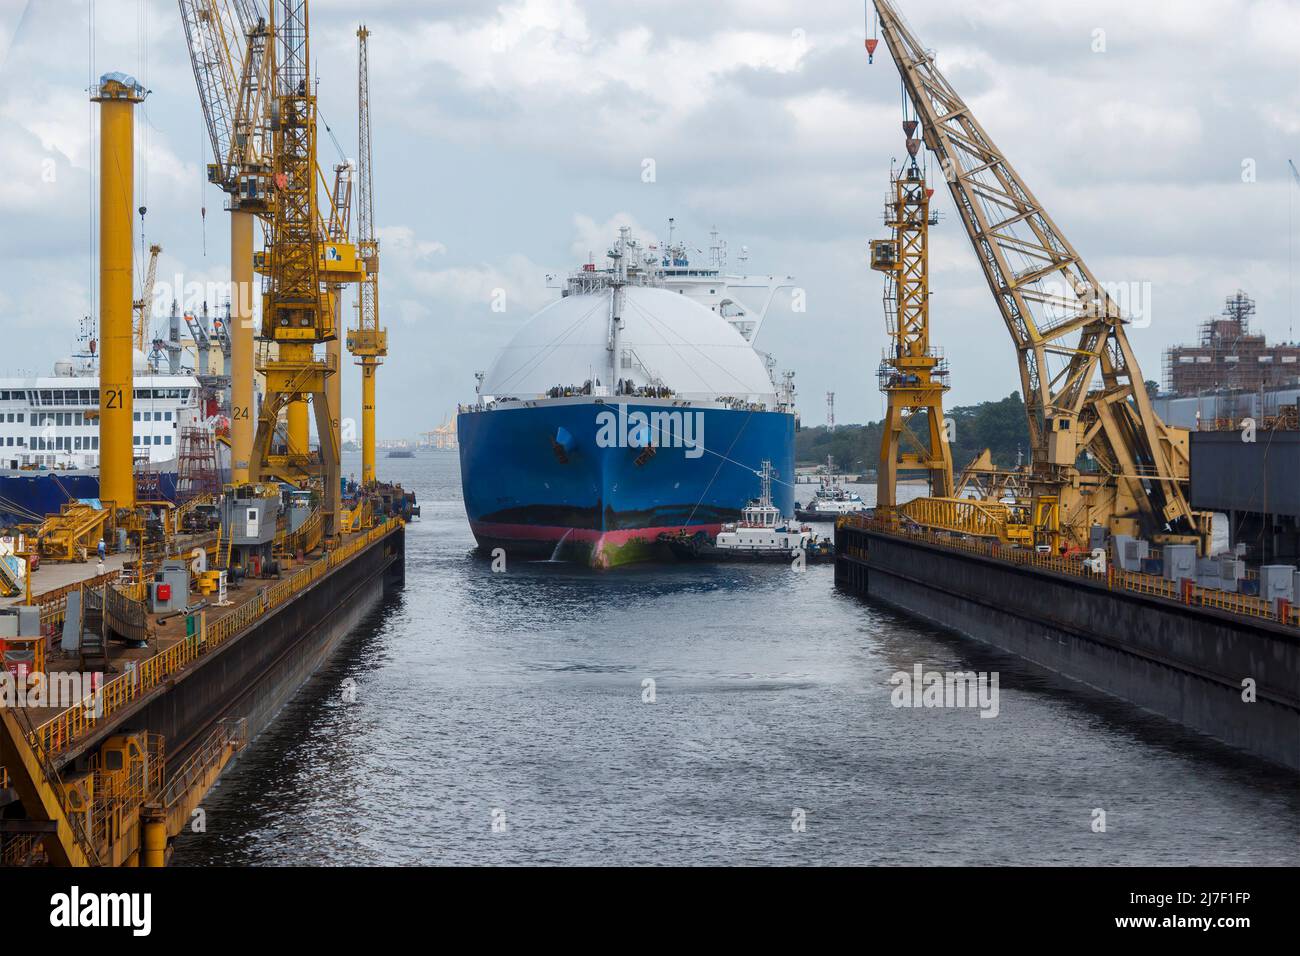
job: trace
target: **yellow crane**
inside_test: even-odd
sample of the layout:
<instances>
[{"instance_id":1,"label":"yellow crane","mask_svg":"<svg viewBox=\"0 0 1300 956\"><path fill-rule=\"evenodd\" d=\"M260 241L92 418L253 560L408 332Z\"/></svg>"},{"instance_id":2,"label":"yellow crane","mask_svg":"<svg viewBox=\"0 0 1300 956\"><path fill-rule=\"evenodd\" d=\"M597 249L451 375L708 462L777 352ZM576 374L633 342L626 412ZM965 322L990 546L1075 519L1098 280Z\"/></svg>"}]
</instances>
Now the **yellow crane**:
<instances>
[{"instance_id":1,"label":"yellow crane","mask_svg":"<svg viewBox=\"0 0 1300 956\"><path fill-rule=\"evenodd\" d=\"M232 407L231 411L232 483L241 484L248 481L255 409L254 390L253 302L255 293L253 270L253 227L255 219L268 215L272 203L269 116L272 58L269 54L271 35L266 16L254 0L178 0L189 53L215 161L208 168L208 179L227 194L230 217L231 323L231 351Z\"/></svg>"},{"instance_id":2,"label":"yellow crane","mask_svg":"<svg viewBox=\"0 0 1300 956\"><path fill-rule=\"evenodd\" d=\"M356 327L347 332L347 347L362 370L362 485L367 486L375 482L375 413L376 409L375 374L387 352L386 330L379 326L378 309L378 243L374 222L372 156L368 80L368 29L363 25L357 31L359 50L358 92L359 192L357 248L366 271L366 278L359 286Z\"/></svg>"},{"instance_id":3,"label":"yellow crane","mask_svg":"<svg viewBox=\"0 0 1300 956\"><path fill-rule=\"evenodd\" d=\"M943 409L943 395L947 388L948 365L929 340L928 228L934 223L930 210L930 190L915 158L918 142L909 138L910 163L890 177L893 195L886 207L886 222L893 232L891 239L871 241L871 267L886 276L885 309L892 340L879 369L880 387L887 397L888 409L882 432L878 478L877 508L895 508L899 469L927 471L931 496L950 499L953 495L953 467ZM924 440L911 429L911 418L924 413L927 425ZM913 121L904 120L905 132Z\"/></svg>"},{"instance_id":4,"label":"yellow crane","mask_svg":"<svg viewBox=\"0 0 1300 956\"><path fill-rule=\"evenodd\" d=\"M254 255L253 222L259 219L268 233L278 192L274 170L273 117L279 102L276 92L275 23L263 0L178 0L189 52L215 162L208 166L208 178L226 193L231 220L231 271L232 483L241 484L250 479L256 408L253 391L255 363L253 308L255 268L268 277L274 267L269 250ZM317 213L319 267L336 290L340 284L360 281L364 276L353 245L333 227L340 213L330 192L330 214ZM259 474L271 470L288 480L299 480L312 468L307 451L308 432L306 400L299 398L284 403L288 422L288 453L260 463ZM337 337L327 340L326 351L337 369L339 358ZM339 409L335 406L327 416L337 445ZM325 176L317 164L313 171L325 187Z\"/></svg>"},{"instance_id":5,"label":"yellow crane","mask_svg":"<svg viewBox=\"0 0 1300 956\"><path fill-rule=\"evenodd\" d=\"M156 277L157 262L162 246L153 243L149 248L150 256L141 296L133 302L134 318L133 332L134 350L144 353L146 346L150 313Z\"/></svg>"},{"instance_id":6,"label":"yellow crane","mask_svg":"<svg viewBox=\"0 0 1300 956\"><path fill-rule=\"evenodd\" d=\"M276 54L272 156L275 196L266 252L261 263L268 277L260 339L276 348L273 356L261 361L267 389L258 420L249 467L249 481L256 483L271 475L274 464L271 443L282 410L292 401L310 400L315 415L320 446L319 468L327 537L334 536L341 509L339 449L327 393L327 379L339 370L314 349L336 338L333 298L325 284L332 278L322 263L322 245L330 245L337 256L343 244L331 243L322 230L317 181L317 102L311 72L308 5L306 0L278 0L271 20Z\"/></svg>"},{"instance_id":7,"label":"yellow crane","mask_svg":"<svg viewBox=\"0 0 1300 956\"><path fill-rule=\"evenodd\" d=\"M1189 436L1185 430L1168 427L1154 412L1140 368L1127 337L1121 307L1080 256L938 67L935 56L914 37L890 0L874 0L878 22L920 126L920 137L944 170L955 205L1016 350L1027 411L1032 453L1026 482L1032 491L1031 516L1035 542L1055 548L1065 542L1086 548L1092 526L1099 525L1114 533L1140 534L1161 543L1191 542L1204 549L1209 542L1210 516L1192 510L1187 498Z\"/></svg>"}]
</instances>

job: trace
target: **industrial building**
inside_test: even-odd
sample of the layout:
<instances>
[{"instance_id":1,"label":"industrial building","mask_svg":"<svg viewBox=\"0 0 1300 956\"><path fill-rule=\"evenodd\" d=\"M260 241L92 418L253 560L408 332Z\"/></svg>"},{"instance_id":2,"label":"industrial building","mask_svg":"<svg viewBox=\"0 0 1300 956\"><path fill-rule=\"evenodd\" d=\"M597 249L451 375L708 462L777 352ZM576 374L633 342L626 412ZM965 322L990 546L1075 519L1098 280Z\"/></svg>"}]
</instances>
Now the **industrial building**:
<instances>
[{"instance_id":1,"label":"industrial building","mask_svg":"<svg viewBox=\"0 0 1300 956\"><path fill-rule=\"evenodd\" d=\"M1249 392L1289 385L1300 385L1300 344L1286 343L1269 345L1264 334L1250 332L1249 322L1256 309L1256 303L1240 289L1227 299L1221 316L1201 323L1199 344L1172 346L1164 354L1164 388L1176 396L1199 395L1206 392L1233 391Z\"/></svg>"}]
</instances>

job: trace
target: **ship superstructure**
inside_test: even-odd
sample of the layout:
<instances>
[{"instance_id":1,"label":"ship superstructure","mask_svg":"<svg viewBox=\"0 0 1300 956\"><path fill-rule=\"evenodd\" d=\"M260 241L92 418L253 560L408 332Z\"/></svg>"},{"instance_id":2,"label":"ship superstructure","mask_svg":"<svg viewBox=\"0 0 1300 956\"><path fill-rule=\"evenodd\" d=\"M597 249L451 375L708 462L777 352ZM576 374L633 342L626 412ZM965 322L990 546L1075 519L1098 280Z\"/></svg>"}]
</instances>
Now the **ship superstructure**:
<instances>
[{"instance_id":1,"label":"ship superstructure","mask_svg":"<svg viewBox=\"0 0 1300 956\"><path fill-rule=\"evenodd\" d=\"M68 500L99 498L100 436L100 373L95 341L84 328L72 355L56 362L51 375L0 377L0 526L31 521L57 511ZM156 341L150 357L137 351L134 356L132 418L132 456L136 472L149 474L148 484L163 498L174 499L184 436L197 430L208 436L207 446L216 449L215 434L229 425L222 412L222 396L205 376L180 367L181 346L166 347L178 337L174 334ZM173 333L178 320L173 314Z\"/></svg>"}]
</instances>

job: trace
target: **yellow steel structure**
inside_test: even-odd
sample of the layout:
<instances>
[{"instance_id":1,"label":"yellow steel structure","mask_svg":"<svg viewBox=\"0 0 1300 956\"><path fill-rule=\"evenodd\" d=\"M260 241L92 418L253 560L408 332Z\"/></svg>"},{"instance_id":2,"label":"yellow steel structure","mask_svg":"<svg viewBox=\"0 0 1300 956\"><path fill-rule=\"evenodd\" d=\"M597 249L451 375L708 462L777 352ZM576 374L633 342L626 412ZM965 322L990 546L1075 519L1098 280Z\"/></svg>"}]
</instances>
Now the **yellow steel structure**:
<instances>
[{"instance_id":1,"label":"yellow steel structure","mask_svg":"<svg viewBox=\"0 0 1300 956\"><path fill-rule=\"evenodd\" d=\"M886 207L886 224L894 231L891 239L871 242L871 268L885 273L885 312L893 341L880 366L880 386L887 397L888 409L882 432L878 477L877 508L893 508L896 504L898 471L923 470L927 473L931 495L943 498L953 497L953 468L943 410L943 395L947 388L947 365L929 343L928 229L932 222L929 206L930 191L913 157L907 168L892 177L893 197ZM919 413L925 413L928 433L924 441L909 426L910 420Z\"/></svg>"},{"instance_id":2,"label":"yellow steel structure","mask_svg":"<svg viewBox=\"0 0 1300 956\"><path fill-rule=\"evenodd\" d=\"M99 327L100 365L99 411L100 497L107 507L130 510L135 504L133 400L134 395L133 350L134 281L132 228L134 171L134 109L146 93L131 77L107 73L93 92L92 100L100 105L100 304Z\"/></svg>"},{"instance_id":3,"label":"yellow steel structure","mask_svg":"<svg viewBox=\"0 0 1300 956\"><path fill-rule=\"evenodd\" d=\"M232 481L238 485L247 481L254 431L254 341L253 304L256 291L253 266L253 220L268 215L271 203L268 120L271 80L270 29L257 0L179 0L179 7L215 162L208 167L208 178L227 194L230 215L231 339L232 419L231 423Z\"/></svg>"},{"instance_id":4,"label":"yellow steel structure","mask_svg":"<svg viewBox=\"0 0 1300 956\"><path fill-rule=\"evenodd\" d=\"M95 551L104 531L109 515L108 510L73 501L63 505L59 514L46 516L35 535L40 555L45 561L85 561L88 554Z\"/></svg>"},{"instance_id":5,"label":"yellow steel structure","mask_svg":"<svg viewBox=\"0 0 1300 956\"><path fill-rule=\"evenodd\" d=\"M1033 448L1028 481L1035 498L1055 499L1061 534L1078 546L1086 546L1090 527L1096 522L1114 533L1140 534L1162 543L1185 542L1208 546L1211 517L1191 510L1185 490L1189 472L1187 431L1166 426L1155 414L1126 332L1120 306L1069 242L936 65L935 56L915 38L889 0L874 0L880 27L921 126L921 138L941 163L959 214L1016 349ZM1054 548L1057 535L1044 530L1044 536Z\"/></svg>"},{"instance_id":6,"label":"yellow steel structure","mask_svg":"<svg viewBox=\"0 0 1300 956\"><path fill-rule=\"evenodd\" d=\"M19 708L0 708L0 759L31 826L33 836L8 843L0 859L0 866L48 862L61 866L166 866L169 842L190 824L192 813L248 739L245 719L229 718L219 722L191 757L167 774L162 736L133 730L112 734L89 759L89 769L79 772L57 769L29 726L25 726L26 712Z\"/></svg>"},{"instance_id":7,"label":"yellow steel structure","mask_svg":"<svg viewBox=\"0 0 1300 956\"><path fill-rule=\"evenodd\" d=\"M258 422L250 468L250 480L256 482L282 466L272 453L271 444L281 412L289 402L311 399L320 443L319 477L322 483L327 536L333 537L341 509L338 448L328 406L327 379L339 370L325 359L316 357L315 347L337 337L332 300L324 285L321 245L328 240L319 231L320 218L316 177L316 100L310 68L309 21L306 0L280 0L273 26L277 56L275 75L276 106L273 127L273 179L276 193L268 243L268 286L264 298L261 338L275 347L275 355L261 363L267 389Z\"/></svg>"},{"instance_id":8,"label":"yellow steel structure","mask_svg":"<svg viewBox=\"0 0 1300 956\"><path fill-rule=\"evenodd\" d=\"M379 327L378 306L378 243L374 222L372 156L368 83L368 29L364 25L357 30L359 48L358 100L359 154L358 253L364 263L367 277L359 286L356 328L348 330L346 345L362 370L362 419L361 424L362 482L366 487L376 481L375 452L376 371L387 353L386 330Z\"/></svg>"},{"instance_id":9,"label":"yellow steel structure","mask_svg":"<svg viewBox=\"0 0 1300 956\"><path fill-rule=\"evenodd\" d=\"M252 212L231 208L231 332L232 342L230 364L232 387L232 415L230 433L232 464L231 481L237 486L248 482L254 427L254 324L252 307L254 290L253 255L253 237L255 216Z\"/></svg>"},{"instance_id":10,"label":"yellow steel structure","mask_svg":"<svg viewBox=\"0 0 1300 956\"><path fill-rule=\"evenodd\" d=\"M328 223L327 236L329 243L339 243L345 248L357 248L349 244L353 181L353 165L349 161L335 164L335 176L331 199L331 213ZM342 377L341 373L330 376L327 385L328 408L335 446L341 448L341 385ZM333 312L333 321L336 329L342 329L342 300L344 283L336 274L328 284ZM326 359L333 368L342 369L342 340L337 336L326 344ZM329 244L326 248L326 270L329 275ZM351 276L349 281L365 281L364 275Z\"/></svg>"},{"instance_id":11,"label":"yellow steel structure","mask_svg":"<svg viewBox=\"0 0 1300 956\"><path fill-rule=\"evenodd\" d=\"M921 497L899 506L896 510L922 527L959 533L968 536L995 539L1007 544L1029 545L1034 541L1033 527L1023 509L1001 503L962 498L942 497Z\"/></svg>"},{"instance_id":12,"label":"yellow steel structure","mask_svg":"<svg viewBox=\"0 0 1300 956\"><path fill-rule=\"evenodd\" d=\"M285 480L302 480L312 471L308 451L308 412L305 400L285 402L290 452L256 470L252 462L257 414L253 388L255 361L253 309L255 270L270 278L275 271L273 241L264 252L253 253L253 220L260 217L268 233L273 227L273 210L282 187L275 181L274 154L280 141L272 128L276 112L282 103L275 53L277 21L294 22L296 4L287 5L279 18L269 16L263 0L179 0L190 56L215 160L208 168L209 179L227 193L231 215L232 411L232 483L242 484L269 470ZM333 232L323 216L317 216L319 270L332 285L360 281L365 277L354 245ZM334 368L338 367L338 347L329 345ZM323 179L312 152L313 171ZM329 416L334 423L339 417L337 408ZM267 360L278 361L278 353Z\"/></svg>"},{"instance_id":13,"label":"yellow steel structure","mask_svg":"<svg viewBox=\"0 0 1300 956\"><path fill-rule=\"evenodd\" d=\"M19 715L23 713L20 708L0 707L0 761L29 819L48 825L53 829L43 835L45 851L50 861L59 866L83 866L98 865L100 861L79 816L68 811L72 799L43 752L32 746L28 738L28 729L22 725Z\"/></svg>"},{"instance_id":14,"label":"yellow steel structure","mask_svg":"<svg viewBox=\"0 0 1300 956\"><path fill-rule=\"evenodd\" d=\"M134 301L134 324L133 328L134 348L142 353L146 350L150 313L155 282L158 257L161 251L161 246L154 244L149 247L150 256L144 284L140 298Z\"/></svg>"},{"instance_id":15,"label":"yellow steel structure","mask_svg":"<svg viewBox=\"0 0 1300 956\"><path fill-rule=\"evenodd\" d=\"M983 500L998 501L1008 498L1027 501L1032 497L1032 493L1025 483L1026 473L1021 469L1006 470L1000 469L993 463L990 449L986 448L962 470L955 494L956 497L973 497Z\"/></svg>"}]
</instances>

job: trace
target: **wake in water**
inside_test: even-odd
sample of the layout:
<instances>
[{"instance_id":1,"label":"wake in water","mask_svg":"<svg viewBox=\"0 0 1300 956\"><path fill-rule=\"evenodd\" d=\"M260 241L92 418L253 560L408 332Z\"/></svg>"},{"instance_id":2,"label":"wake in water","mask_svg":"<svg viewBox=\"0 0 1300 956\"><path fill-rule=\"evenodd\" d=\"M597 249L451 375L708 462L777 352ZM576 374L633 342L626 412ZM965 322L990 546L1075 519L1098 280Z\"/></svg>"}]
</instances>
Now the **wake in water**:
<instances>
[{"instance_id":1,"label":"wake in water","mask_svg":"<svg viewBox=\"0 0 1300 956\"><path fill-rule=\"evenodd\" d=\"M545 560L537 560L529 563L542 564L563 563L559 556L566 540L572 532L572 529L567 529L557 543L550 557Z\"/></svg>"}]
</instances>

